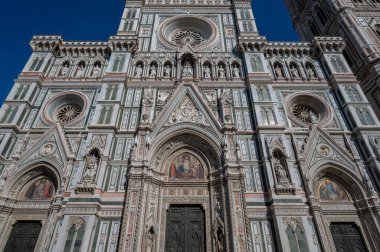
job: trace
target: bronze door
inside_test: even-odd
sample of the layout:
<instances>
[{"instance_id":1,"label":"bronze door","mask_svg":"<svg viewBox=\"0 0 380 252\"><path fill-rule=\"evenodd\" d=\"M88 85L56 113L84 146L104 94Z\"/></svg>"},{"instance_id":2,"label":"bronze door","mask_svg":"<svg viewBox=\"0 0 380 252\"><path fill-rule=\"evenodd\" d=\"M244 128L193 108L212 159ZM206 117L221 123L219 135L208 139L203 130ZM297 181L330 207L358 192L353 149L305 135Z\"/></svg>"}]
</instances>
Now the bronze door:
<instances>
[{"instance_id":1,"label":"bronze door","mask_svg":"<svg viewBox=\"0 0 380 252\"><path fill-rule=\"evenodd\" d=\"M35 222L30 221L18 221L13 227L4 251L11 252L33 252L35 248L41 229L41 224L39 221Z\"/></svg>"},{"instance_id":2,"label":"bronze door","mask_svg":"<svg viewBox=\"0 0 380 252\"><path fill-rule=\"evenodd\" d=\"M165 245L165 252L205 252L205 218L203 209L199 206L173 206L168 209L167 215L167 224L166 228Z\"/></svg>"},{"instance_id":3,"label":"bronze door","mask_svg":"<svg viewBox=\"0 0 380 252\"><path fill-rule=\"evenodd\" d=\"M332 223L330 227L334 242L337 252L366 252L367 250L365 246L358 227L352 223Z\"/></svg>"}]
</instances>

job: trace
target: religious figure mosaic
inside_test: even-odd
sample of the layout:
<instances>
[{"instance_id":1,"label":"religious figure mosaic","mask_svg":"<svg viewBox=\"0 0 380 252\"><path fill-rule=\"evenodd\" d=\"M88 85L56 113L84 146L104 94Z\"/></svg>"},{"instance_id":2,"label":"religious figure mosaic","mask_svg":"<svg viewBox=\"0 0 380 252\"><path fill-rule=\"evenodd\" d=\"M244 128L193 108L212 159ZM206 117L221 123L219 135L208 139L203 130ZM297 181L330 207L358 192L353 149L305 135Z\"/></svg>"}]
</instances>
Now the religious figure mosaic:
<instances>
[{"instance_id":1,"label":"religious figure mosaic","mask_svg":"<svg viewBox=\"0 0 380 252\"><path fill-rule=\"evenodd\" d=\"M326 179L321 181L319 187L319 192L320 198L321 200L334 201L348 201L349 199L346 193L342 187L334 182L328 179Z\"/></svg>"},{"instance_id":2,"label":"religious figure mosaic","mask_svg":"<svg viewBox=\"0 0 380 252\"><path fill-rule=\"evenodd\" d=\"M51 182L51 181L46 178L43 178L35 182L30 186L25 195L26 199L35 200L44 200L52 198L54 190L54 188Z\"/></svg>"},{"instance_id":3,"label":"religious figure mosaic","mask_svg":"<svg viewBox=\"0 0 380 252\"><path fill-rule=\"evenodd\" d=\"M204 169L202 165L198 159L192 155L188 153L184 153L178 156L172 161L170 169L170 178L173 179L204 179Z\"/></svg>"}]
</instances>

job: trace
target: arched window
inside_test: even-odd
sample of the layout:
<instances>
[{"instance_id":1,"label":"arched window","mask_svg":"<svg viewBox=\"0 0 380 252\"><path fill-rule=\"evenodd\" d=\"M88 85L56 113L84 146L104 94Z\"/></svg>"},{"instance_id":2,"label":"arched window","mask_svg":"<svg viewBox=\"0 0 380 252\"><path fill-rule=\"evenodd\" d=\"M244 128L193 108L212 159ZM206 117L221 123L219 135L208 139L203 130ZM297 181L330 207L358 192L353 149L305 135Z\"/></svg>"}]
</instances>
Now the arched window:
<instances>
[{"instance_id":1,"label":"arched window","mask_svg":"<svg viewBox=\"0 0 380 252\"><path fill-rule=\"evenodd\" d=\"M268 88L265 86L258 86L257 88L257 92L259 101L266 101L270 100Z\"/></svg>"},{"instance_id":2,"label":"arched window","mask_svg":"<svg viewBox=\"0 0 380 252\"><path fill-rule=\"evenodd\" d=\"M114 107L108 106L104 106L101 111L99 119L98 124L110 124L112 118L113 108Z\"/></svg>"},{"instance_id":3,"label":"arched window","mask_svg":"<svg viewBox=\"0 0 380 252\"><path fill-rule=\"evenodd\" d=\"M43 57L36 57L33 62L29 70L30 71L39 71L43 63L45 58Z\"/></svg>"},{"instance_id":4,"label":"arched window","mask_svg":"<svg viewBox=\"0 0 380 252\"><path fill-rule=\"evenodd\" d=\"M124 66L125 62L125 57L124 55L122 56L116 56L114 62L112 69L113 72L119 72L123 71Z\"/></svg>"},{"instance_id":5,"label":"arched window","mask_svg":"<svg viewBox=\"0 0 380 252\"><path fill-rule=\"evenodd\" d=\"M310 32L311 32L313 36L319 36L320 34L320 33L316 26L314 22L310 21L309 20L309 24L308 24Z\"/></svg>"},{"instance_id":6,"label":"arched window","mask_svg":"<svg viewBox=\"0 0 380 252\"><path fill-rule=\"evenodd\" d=\"M29 85L20 85L17 89L16 93L14 97L14 100L23 100L28 92L29 89Z\"/></svg>"},{"instance_id":7,"label":"arched window","mask_svg":"<svg viewBox=\"0 0 380 252\"><path fill-rule=\"evenodd\" d=\"M319 7L316 8L316 13L320 21L323 26L325 25L328 19L326 15L323 10Z\"/></svg>"},{"instance_id":8,"label":"arched window","mask_svg":"<svg viewBox=\"0 0 380 252\"><path fill-rule=\"evenodd\" d=\"M124 25L123 31L132 31L134 23L134 21L126 21Z\"/></svg>"},{"instance_id":9,"label":"arched window","mask_svg":"<svg viewBox=\"0 0 380 252\"><path fill-rule=\"evenodd\" d=\"M249 19L250 17L249 11L247 10L241 10L241 18L244 19Z\"/></svg>"},{"instance_id":10,"label":"arched window","mask_svg":"<svg viewBox=\"0 0 380 252\"><path fill-rule=\"evenodd\" d=\"M263 123L263 125L274 125L276 124L274 114L273 109L269 107L262 107L260 110Z\"/></svg>"},{"instance_id":11,"label":"arched window","mask_svg":"<svg viewBox=\"0 0 380 252\"><path fill-rule=\"evenodd\" d=\"M105 96L105 100L115 100L117 95L118 87L117 85L109 85L107 88L106 94Z\"/></svg>"},{"instance_id":12,"label":"arched window","mask_svg":"<svg viewBox=\"0 0 380 252\"><path fill-rule=\"evenodd\" d=\"M342 60L339 56L338 56L335 55L330 58L332 65L334 69L337 73L346 73L347 71L347 69L344 64Z\"/></svg>"},{"instance_id":13,"label":"arched window","mask_svg":"<svg viewBox=\"0 0 380 252\"><path fill-rule=\"evenodd\" d=\"M78 218L78 219L74 221L69 230L68 233L64 249L64 252L79 252L81 248L82 242L84 236L85 230L85 224L83 220Z\"/></svg>"},{"instance_id":14,"label":"arched window","mask_svg":"<svg viewBox=\"0 0 380 252\"><path fill-rule=\"evenodd\" d=\"M374 123L374 122L370 113L367 108L356 108L356 113L362 125L373 125Z\"/></svg>"},{"instance_id":15,"label":"arched window","mask_svg":"<svg viewBox=\"0 0 380 252\"><path fill-rule=\"evenodd\" d=\"M136 15L136 9L130 9L132 10L128 10L126 18L130 19L134 19Z\"/></svg>"},{"instance_id":16,"label":"arched window","mask_svg":"<svg viewBox=\"0 0 380 252\"><path fill-rule=\"evenodd\" d=\"M264 71L263 66L261 59L261 57L257 55L255 55L251 57L251 63L252 71L255 72L262 72Z\"/></svg>"},{"instance_id":17,"label":"arched window","mask_svg":"<svg viewBox=\"0 0 380 252\"><path fill-rule=\"evenodd\" d=\"M358 93L357 89L353 86L346 86L345 89L347 95L350 101L351 101L355 102L360 101L362 100L359 93Z\"/></svg>"},{"instance_id":18,"label":"arched window","mask_svg":"<svg viewBox=\"0 0 380 252\"><path fill-rule=\"evenodd\" d=\"M295 226L288 225L286 231L288 238L290 249L291 252L307 252L309 251L307 245L306 239L304 234L304 230L297 224L295 224Z\"/></svg>"}]
</instances>

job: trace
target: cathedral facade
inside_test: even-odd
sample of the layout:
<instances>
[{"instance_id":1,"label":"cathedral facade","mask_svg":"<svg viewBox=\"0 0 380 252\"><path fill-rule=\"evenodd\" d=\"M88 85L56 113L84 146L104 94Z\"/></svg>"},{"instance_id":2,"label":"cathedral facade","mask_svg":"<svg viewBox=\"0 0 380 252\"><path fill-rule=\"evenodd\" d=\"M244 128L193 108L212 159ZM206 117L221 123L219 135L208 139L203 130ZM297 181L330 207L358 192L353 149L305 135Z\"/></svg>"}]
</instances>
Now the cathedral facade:
<instances>
[{"instance_id":1,"label":"cathedral facade","mask_svg":"<svg viewBox=\"0 0 380 252\"><path fill-rule=\"evenodd\" d=\"M321 0L315 1L308 0L304 1L298 0L285 0L291 14L294 27L302 39L306 41L311 41L316 36L337 36L342 37L346 44L343 53L354 74L358 77L362 88L379 119L380 117L380 66L379 62L380 56L380 0L331 0L325 1Z\"/></svg>"},{"instance_id":2,"label":"cathedral facade","mask_svg":"<svg viewBox=\"0 0 380 252\"><path fill-rule=\"evenodd\" d=\"M148 0L144 1L127 1L117 34L105 42L65 41L61 36L35 36L30 43L33 52L0 110L0 251L108 252L149 252L178 251L229 252L380 251L380 122L344 55L347 44L340 37L316 37L310 42L271 42L258 34L250 1L218 0Z\"/></svg>"}]
</instances>

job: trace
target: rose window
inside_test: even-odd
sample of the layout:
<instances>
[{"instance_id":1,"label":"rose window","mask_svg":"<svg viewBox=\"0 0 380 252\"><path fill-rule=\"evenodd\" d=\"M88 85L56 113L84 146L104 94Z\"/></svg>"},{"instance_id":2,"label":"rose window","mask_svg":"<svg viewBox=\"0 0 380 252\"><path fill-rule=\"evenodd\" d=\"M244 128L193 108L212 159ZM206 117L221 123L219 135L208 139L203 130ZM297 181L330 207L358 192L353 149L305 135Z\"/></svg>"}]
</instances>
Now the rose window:
<instances>
[{"instance_id":1,"label":"rose window","mask_svg":"<svg viewBox=\"0 0 380 252\"><path fill-rule=\"evenodd\" d=\"M62 123L67 123L72 121L76 118L81 114L82 110L78 105L72 104L68 104L70 105L64 105L60 107L57 111L57 119Z\"/></svg>"},{"instance_id":2,"label":"rose window","mask_svg":"<svg viewBox=\"0 0 380 252\"><path fill-rule=\"evenodd\" d=\"M181 47L187 45L196 46L206 41L202 36L202 35L196 32L192 31L186 31L178 30L171 35L171 42Z\"/></svg>"},{"instance_id":3,"label":"rose window","mask_svg":"<svg viewBox=\"0 0 380 252\"><path fill-rule=\"evenodd\" d=\"M205 17L189 15L185 15L179 16L178 15L168 18L161 23L158 29L158 38L161 43L165 46L172 49L177 49L182 48L185 46L189 46L196 50L203 50L210 47L215 46L218 41L218 29L216 25L214 20Z\"/></svg>"},{"instance_id":4,"label":"rose window","mask_svg":"<svg viewBox=\"0 0 380 252\"><path fill-rule=\"evenodd\" d=\"M297 92L299 93L294 93L286 97L285 106L289 118L294 124L294 126L308 127L312 124L316 124L323 127L327 127L330 126L334 119L331 105L326 102L321 96L311 93L301 92Z\"/></svg>"},{"instance_id":5,"label":"rose window","mask_svg":"<svg viewBox=\"0 0 380 252\"><path fill-rule=\"evenodd\" d=\"M307 124L319 122L319 115L310 107L306 105L302 104L297 104L299 105L294 105L292 109L292 114L298 119L302 122Z\"/></svg>"}]
</instances>

